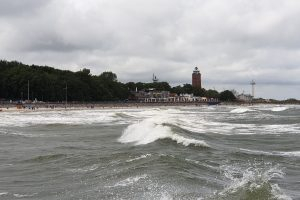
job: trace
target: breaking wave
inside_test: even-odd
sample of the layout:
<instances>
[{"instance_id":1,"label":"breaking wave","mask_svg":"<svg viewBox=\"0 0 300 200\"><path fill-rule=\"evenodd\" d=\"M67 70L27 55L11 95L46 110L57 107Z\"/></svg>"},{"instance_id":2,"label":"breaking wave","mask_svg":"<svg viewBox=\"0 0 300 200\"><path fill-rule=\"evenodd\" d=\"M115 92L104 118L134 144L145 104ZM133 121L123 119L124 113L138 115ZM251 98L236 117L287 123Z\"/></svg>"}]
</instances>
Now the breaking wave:
<instances>
[{"instance_id":1,"label":"breaking wave","mask_svg":"<svg viewBox=\"0 0 300 200\"><path fill-rule=\"evenodd\" d=\"M231 166L225 165L220 167L225 179L228 183L224 190L213 195L212 199L281 199L290 200L291 198L284 193L276 183L274 183L274 180L283 179L285 174L279 166L273 166L269 164L253 164L250 166Z\"/></svg>"},{"instance_id":2,"label":"breaking wave","mask_svg":"<svg viewBox=\"0 0 300 200\"><path fill-rule=\"evenodd\" d=\"M119 139L119 142L124 143L133 143L136 145L143 145L148 144L160 139L170 139L177 142L179 144L183 144L184 146L188 146L190 145L208 147L208 145L205 141L188 138L186 138L180 135L173 133L170 127L166 125L163 124L163 119L159 119L149 118L137 123L130 125L124 130L122 135Z\"/></svg>"},{"instance_id":3,"label":"breaking wave","mask_svg":"<svg viewBox=\"0 0 300 200\"><path fill-rule=\"evenodd\" d=\"M77 111L59 111L55 112L51 111L28 112L8 113L4 113L4 115L0 116L0 127L7 126L19 127L23 127L37 125L49 125L56 124L77 125L86 124L105 123L116 122L116 118L114 112L102 111L93 111L93 112L85 110L81 110Z\"/></svg>"},{"instance_id":4,"label":"breaking wave","mask_svg":"<svg viewBox=\"0 0 300 200\"><path fill-rule=\"evenodd\" d=\"M251 111L250 109L246 108L236 108L232 110L231 109L230 113L243 113Z\"/></svg>"}]
</instances>

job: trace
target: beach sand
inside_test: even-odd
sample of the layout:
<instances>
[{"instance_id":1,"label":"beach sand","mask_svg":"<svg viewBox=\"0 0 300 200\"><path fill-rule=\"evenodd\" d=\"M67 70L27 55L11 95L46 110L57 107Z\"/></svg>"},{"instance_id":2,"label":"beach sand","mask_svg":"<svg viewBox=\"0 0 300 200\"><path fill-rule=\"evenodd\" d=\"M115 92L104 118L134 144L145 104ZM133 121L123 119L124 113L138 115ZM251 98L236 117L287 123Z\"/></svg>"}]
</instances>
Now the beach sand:
<instances>
[{"instance_id":1,"label":"beach sand","mask_svg":"<svg viewBox=\"0 0 300 200\"><path fill-rule=\"evenodd\" d=\"M169 103L170 102L152 103L133 103L113 102L111 103L97 103L91 104L93 103L81 104L69 104L68 103L67 108L65 104L54 103L56 104L51 103L43 104L25 104L21 106L17 106L17 104L0 104L0 112L28 112L47 111L51 111L72 110L79 110L96 109L100 109L121 108L119 109L126 108L151 107L172 106L200 106L207 105L206 103L202 102L201 103L197 102L179 102L173 103L175 102Z\"/></svg>"}]
</instances>

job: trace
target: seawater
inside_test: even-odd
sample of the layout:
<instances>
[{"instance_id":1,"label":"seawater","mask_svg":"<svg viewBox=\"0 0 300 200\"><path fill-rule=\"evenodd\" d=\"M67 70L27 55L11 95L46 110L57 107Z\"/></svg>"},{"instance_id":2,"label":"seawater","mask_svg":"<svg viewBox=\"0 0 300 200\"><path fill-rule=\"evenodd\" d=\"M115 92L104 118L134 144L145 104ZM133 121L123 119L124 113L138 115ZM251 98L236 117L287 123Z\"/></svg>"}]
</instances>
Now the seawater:
<instances>
[{"instance_id":1,"label":"seawater","mask_svg":"<svg viewBox=\"0 0 300 200\"><path fill-rule=\"evenodd\" d=\"M197 106L113 109L17 112L0 112L0 199L227 199L300 199L300 106L294 105L282 106L261 105L257 106Z\"/></svg>"}]
</instances>

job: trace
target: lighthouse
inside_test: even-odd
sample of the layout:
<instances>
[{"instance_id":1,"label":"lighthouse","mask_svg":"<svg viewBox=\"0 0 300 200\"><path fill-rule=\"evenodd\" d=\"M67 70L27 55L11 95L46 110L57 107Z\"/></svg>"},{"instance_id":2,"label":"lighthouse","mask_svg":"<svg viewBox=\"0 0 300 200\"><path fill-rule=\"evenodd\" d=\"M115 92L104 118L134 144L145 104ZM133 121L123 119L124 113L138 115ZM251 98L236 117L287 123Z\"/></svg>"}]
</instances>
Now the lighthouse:
<instances>
[{"instance_id":1,"label":"lighthouse","mask_svg":"<svg viewBox=\"0 0 300 200\"><path fill-rule=\"evenodd\" d=\"M201 88L201 74L199 70L198 71L198 67L195 67L195 68L192 74L192 86L194 87Z\"/></svg>"}]
</instances>

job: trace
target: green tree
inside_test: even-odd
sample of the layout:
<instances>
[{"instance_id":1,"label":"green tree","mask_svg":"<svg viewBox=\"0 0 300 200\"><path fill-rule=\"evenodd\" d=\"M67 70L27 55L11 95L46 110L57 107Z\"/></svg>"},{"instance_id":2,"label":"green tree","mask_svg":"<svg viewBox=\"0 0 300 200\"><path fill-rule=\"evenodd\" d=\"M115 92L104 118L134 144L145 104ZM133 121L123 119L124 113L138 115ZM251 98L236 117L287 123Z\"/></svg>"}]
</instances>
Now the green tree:
<instances>
[{"instance_id":1,"label":"green tree","mask_svg":"<svg viewBox=\"0 0 300 200\"><path fill-rule=\"evenodd\" d=\"M193 86L190 84L184 84L182 88L182 93L192 94L193 92Z\"/></svg>"},{"instance_id":2,"label":"green tree","mask_svg":"<svg viewBox=\"0 0 300 200\"><path fill-rule=\"evenodd\" d=\"M135 91L137 86L136 85L134 82L129 82L125 84L128 89L128 90L133 91Z\"/></svg>"},{"instance_id":3,"label":"green tree","mask_svg":"<svg viewBox=\"0 0 300 200\"><path fill-rule=\"evenodd\" d=\"M105 81L113 81L111 82L117 81L117 75L111 72L104 72L98 77L101 79Z\"/></svg>"},{"instance_id":4,"label":"green tree","mask_svg":"<svg viewBox=\"0 0 300 200\"><path fill-rule=\"evenodd\" d=\"M29 66L16 61L9 62L1 60L0 63L0 98L18 100L22 98L27 100L27 87L28 79L30 82L30 99L37 98L40 100L49 101L65 101L65 90L66 82L68 85L68 101L93 101L108 100L106 101L127 99L129 94L128 89L123 83L118 82L116 74L109 72L105 72L98 76L94 76L90 74L90 70L86 68L75 73L67 70L61 70L50 67L33 65Z\"/></svg>"},{"instance_id":5,"label":"green tree","mask_svg":"<svg viewBox=\"0 0 300 200\"><path fill-rule=\"evenodd\" d=\"M183 89L182 86L178 85L178 86L173 87L171 90L172 93L176 93L177 95L181 95L179 94L183 93Z\"/></svg>"},{"instance_id":6,"label":"green tree","mask_svg":"<svg viewBox=\"0 0 300 200\"><path fill-rule=\"evenodd\" d=\"M228 90L226 90L220 93L220 100L223 101L235 101L236 99L236 98L232 92Z\"/></svg>"},{"instance_id":7,"label":"green tree","mask_svg":"<svg viewBox=\"0 0 300 200\"><path fill-rule=\"evenodd\" d=\"M193 88L193 92L194 96L198 96L203 97L206 95L206 90L204 88L194 87Z\"/></svg>"},{"instance_id":8,"label":"green tree","mask_svg":"<svg viewBox=\"0 0 300 200\"><path fill-rule=\"evenodd\" d=\"M209 89L208 91L207 89L205 96L209 98L219 98L220 96L219 92L218 91Z\"/></svg>"}]
</instances>

